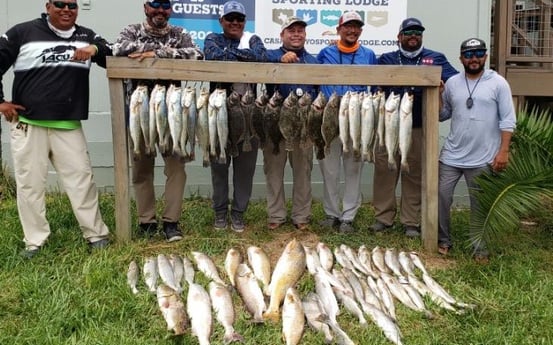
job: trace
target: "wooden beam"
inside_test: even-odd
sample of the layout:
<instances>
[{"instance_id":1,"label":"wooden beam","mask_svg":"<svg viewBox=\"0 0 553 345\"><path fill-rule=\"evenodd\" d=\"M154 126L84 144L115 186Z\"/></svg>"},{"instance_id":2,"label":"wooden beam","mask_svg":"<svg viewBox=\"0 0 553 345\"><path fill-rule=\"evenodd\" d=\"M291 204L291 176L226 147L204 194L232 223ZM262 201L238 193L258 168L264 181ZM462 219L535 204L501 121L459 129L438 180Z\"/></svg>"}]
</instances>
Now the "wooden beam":
<instances>
[{"instance_id":1,"label":"wooden beam","mask_svg":"<svg viewBox=\"0 0 553 345\"><path fill-rule=\"evenodd\" d=\"M535 69L508 68L505 77L510 84L513 96L544 96L553 97L553 70Z\"/></svg>"},{"instance_id":2,"label":"wooden beam","mask_svg":"<svg viewBox=\"0 0 553 345\"><path fill-rule=\"evenodd\" d=\"M108 57L107 62L108 66L107 73L108 78L155 79L194 81L228 82L245 81L252 83L307 84L318 85L377 85L386 86L401 85L434 86L439 85L441 76L441 66L405 66L393 65L385 66L298 64L264 63L249 63L230 61L210 61L159 59L146 59L141 62L124 57Z\"/></svg>"}]
</instances>

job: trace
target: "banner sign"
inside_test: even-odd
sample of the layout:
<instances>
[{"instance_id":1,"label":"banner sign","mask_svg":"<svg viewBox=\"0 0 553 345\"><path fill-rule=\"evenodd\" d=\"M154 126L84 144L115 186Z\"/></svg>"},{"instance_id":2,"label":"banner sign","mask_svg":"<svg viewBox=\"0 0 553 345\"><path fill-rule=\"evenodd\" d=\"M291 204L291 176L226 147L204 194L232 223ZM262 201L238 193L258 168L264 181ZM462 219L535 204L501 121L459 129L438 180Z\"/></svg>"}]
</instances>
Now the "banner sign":
<instances>
[{"instance_id":1,"label":"banner sign","mask_svg":"<svg viewBox=\"0 0 553 345\"><path fill-rule=\"evenodd\" d=\"M344 11L357 11L365 21L360 39L360 44L372 49L377 55L397 49L397 36L399 26L402 20L406 18L407 4L405 0L260 0L240 0L246 9L247 14L246 31L252 32L261 37L267 49L273 49L280 46L280 37L281 25L289 16L296 16L308 23L307 30L306 50L315 55L323 48L339 38L336 32L337 22ZM186 28L197 44L201 47L206 36L211 32L221 32L219 18L225 0L172 0L173 13L170 23Z\"/></svg>"}]
</instances>

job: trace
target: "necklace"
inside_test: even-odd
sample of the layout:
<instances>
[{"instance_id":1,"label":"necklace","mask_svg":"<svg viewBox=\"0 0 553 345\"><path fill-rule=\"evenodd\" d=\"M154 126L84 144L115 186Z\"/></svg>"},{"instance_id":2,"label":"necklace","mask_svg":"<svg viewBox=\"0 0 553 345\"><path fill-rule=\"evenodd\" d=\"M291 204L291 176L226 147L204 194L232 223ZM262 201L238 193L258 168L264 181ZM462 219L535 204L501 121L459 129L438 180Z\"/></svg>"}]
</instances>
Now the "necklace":
<instances>
[{"instance_id":1,"label":"necklace","mask_svg":"<svg viewBox=\"0 0 553 345\"><path fill-rule=\"evenodd\" d=\"M469 97L466 100L466 105L468 109L471 109L473 107L474 103L472 96L483 74L480 75L473 88L470 91L467 78L465 73L465 81L468 93L469 93Z\"/></svg>"}]
</instances>

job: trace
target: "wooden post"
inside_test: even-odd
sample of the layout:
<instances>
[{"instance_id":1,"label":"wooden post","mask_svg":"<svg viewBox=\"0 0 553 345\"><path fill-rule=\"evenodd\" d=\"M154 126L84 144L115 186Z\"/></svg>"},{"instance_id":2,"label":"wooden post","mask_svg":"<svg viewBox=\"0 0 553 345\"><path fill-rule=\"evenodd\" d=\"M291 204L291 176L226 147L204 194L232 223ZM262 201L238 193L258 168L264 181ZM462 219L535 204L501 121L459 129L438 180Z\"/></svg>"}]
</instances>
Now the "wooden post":
<instances>
[{"instance_id":1,"label":"wooden post","mask_svg":"<svg viewBox=\"0 0 553 345\"><path fill-rule=\"evenodd\" d=\"M439 109L439 88L427 88L423 95L423 134L421 170L422 179L421 222L421 234L423 242L423 246L427 251L436 252L438 245L438 202L437 198L438 194L438 161L439 149L438 151L439 133L438 121Z\"/></svg>"},{"instance_id":2,"label":"wooden post","mask_svg":"<svg viewBox=\"0 0 553 345\"><path fill-rule=\"evenodd\" d=\"M137 79L165 79L187 81L230 82L285 84L334 85L416 86L425 88L423 103L425 111L423 153L422 215L423 243L426 250L437 250L437 219L438 115L438 102L441 71L441 66L359 65L280 64L276 63L262 63L206 61L171 59L146 59L141 62L123 57L107 57L107 75L109 79L113 137L116 204L116 235L119 240L127 242L130 238L130 214L127 131L125 122L122 79L126 78Z\"/></svg>"},{"instance_id":3,"label":"wooden post","mask_svg":"<svg viewBox=\"0 0 553 345\"><path fill-rule=\"evenodd\" d=\"M124 92L122 79L114 79L109 79L111 108L112 130L112 139L114 154L114 169L115 213L116 227L115 231L117 240L121 242L127 242L131 240L130 202L129 195L129 161L127 132L126 127L124 105Z\"/></svg>"}]
</instances>

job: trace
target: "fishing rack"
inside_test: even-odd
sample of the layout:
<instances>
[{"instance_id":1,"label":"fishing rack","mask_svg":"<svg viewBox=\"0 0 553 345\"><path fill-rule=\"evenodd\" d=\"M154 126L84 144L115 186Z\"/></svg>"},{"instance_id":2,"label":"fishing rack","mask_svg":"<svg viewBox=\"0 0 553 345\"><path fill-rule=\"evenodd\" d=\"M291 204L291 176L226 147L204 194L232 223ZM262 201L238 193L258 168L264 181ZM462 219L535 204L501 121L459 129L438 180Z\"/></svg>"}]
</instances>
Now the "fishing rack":
<instances>
[{"instance_id":1,"label":"fishing rack","mask_svg":"<svg viewBox=\"0 0 553 345\"><path fill-rule=\"evenodd\" d=\"M441 66L359 65L330 65L208 61L151 58L139 61L125 57L108 57L106 70L109 81L114 158L115 224L115 234L118 241L127 242L131 240L130 188L128 138L125 120L123 79L162 79L209 82L231 82L277 84L342 85L414 86L423 88L423 112L422 175L422 187L421 224L423 248L434 253L437 249L438 219L438 137L439 90L441 79Z\"/></svg>"}]
</instances>

